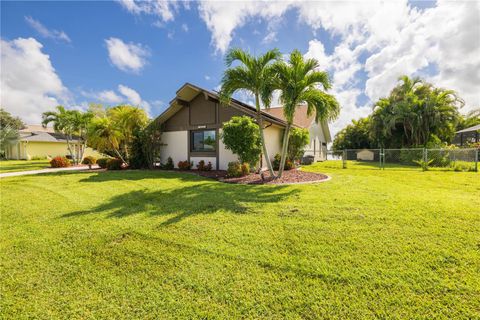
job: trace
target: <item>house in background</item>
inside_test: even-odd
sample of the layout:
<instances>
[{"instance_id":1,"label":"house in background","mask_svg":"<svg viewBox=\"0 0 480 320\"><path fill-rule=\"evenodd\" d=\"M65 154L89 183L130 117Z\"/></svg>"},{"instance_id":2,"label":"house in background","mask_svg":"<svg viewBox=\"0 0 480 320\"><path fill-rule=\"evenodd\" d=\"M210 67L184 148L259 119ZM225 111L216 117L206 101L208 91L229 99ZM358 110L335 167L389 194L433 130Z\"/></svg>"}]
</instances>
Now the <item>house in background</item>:
<instances>
[{"instance_id":1,"label":"house in background","mask_svg":"<svg viewBox=\"0 0 480 320\"><path fill-rule=\"evenodd\" d=\"M66 138L62 134L54 132L53 128L44 128L40 125L27 125L26 129L19 130L20 139L17 142L7 147L6 152L6 159L29 160L35 157L39 157L43 158L47 157L52 158L56 156L65 156L69 155ZM91 148L86 148L84 156L93 156L97 158L102 156L101 154ZM73 143L77 142L75 139Z\"/></svg>"},{"instance_id":2,"label":"house in background","mask_svg":"<svg viewBox=\"0 0 480 320\"><path fill-rule=\"evenodd\" d=\"M220 138L223 123L230 120L233 116L241 116L245 115L254 118L256 117L256 111L254 107L232 98L230 106L224 106L219 103L219 97L217 93L203 89L192 84L186 83L176 92L176 96L170 103L169 107L159 116L155 120L162 128L162 144L160 152L161 162L165 163L170 156L176 167L179 161L188 161L193 162L194 166L200 161L211 162L214 169L226 170L229 162L238 160L237 156L225 148ZM283 131L287 124L283 118L272 113L262 111L264 126L265 142L269 155L273 158L274 154L281 153ZM313 134L312 145L308 147L308 151L317 152L316 146L320 147L318 151L319 157L322 144L329 142L330 136L328 128L318 125L312 129ZM305 117L301 116L295 119L294 126L312 128L313 119L307 118L305 112ZM263 157L261 166L265 167L265 161Z\"/></svg>"},{"instance_id":3,"label":"house in background","mask_svg":"<svg viewBox=\"0 0 480 320\"><path fill-rule=\"evenodd\" d=\"M456 133L453 143L460 146L466 146L471 143L476 143L480 142L480 125L476 125L459 131L457 132Z\"/></svg>"}]
</instances>

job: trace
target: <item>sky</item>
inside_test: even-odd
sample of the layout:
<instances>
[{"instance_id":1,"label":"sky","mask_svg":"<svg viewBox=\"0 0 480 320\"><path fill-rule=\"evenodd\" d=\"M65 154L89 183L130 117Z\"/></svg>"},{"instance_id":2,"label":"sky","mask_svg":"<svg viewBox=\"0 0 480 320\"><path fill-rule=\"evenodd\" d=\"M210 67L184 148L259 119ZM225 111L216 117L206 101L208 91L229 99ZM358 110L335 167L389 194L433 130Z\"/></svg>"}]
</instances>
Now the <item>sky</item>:
<instances>
[{"instance_id":1,"label":"sky","mask_svg":"<svg viewBox=\"0 0 480 320\"><path fill-rule=\"evenodd\" d=\"M0 105L29 124L40 124L42 113L60 104L73 109L86 109L89 103L100 103L110 106L126 103L141 106L152 117L158 116L175 96L176 92L186 81L211 90L218 90L225 64L224 55L230 48L239 47L257 55L276 47L285 55L298 48L306 57L318 59L321 70L328 71L333 85L330 92L336 96L342 108L340 118L330 125L333 134L355 119L368 115L378 98L387 96L401 75L420 76L436 86L456 90L466 102L463 113L480 106L480 1L324 1L306 2L290 0L280 1L226 1L192 2L120 0L116 1L1 2L1 72ZM252 104L252 97L243 93L236 98Z\"/></svg>"}]
</instances>

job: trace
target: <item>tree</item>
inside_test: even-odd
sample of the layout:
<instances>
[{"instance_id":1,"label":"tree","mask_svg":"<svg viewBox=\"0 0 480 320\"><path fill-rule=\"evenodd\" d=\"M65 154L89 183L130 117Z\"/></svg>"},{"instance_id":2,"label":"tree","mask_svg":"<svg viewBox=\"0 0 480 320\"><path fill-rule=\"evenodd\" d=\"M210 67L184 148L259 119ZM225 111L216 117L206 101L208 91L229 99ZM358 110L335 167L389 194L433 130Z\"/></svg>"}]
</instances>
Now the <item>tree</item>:
<instances>
[{"instance_id":1,"label":"tree","mask_svg":"<svg viewBox=\"0 0 480 320\"><path fill-rule=\"evenodd\" d=\"M77 110L70 111L71 119L74 132L77 138L78 144L76 150L76 158L77 163L83 160L84 153L87 146L88 131L88 127L94 116L94 115L91 111L85 112L81 112Z\"/></svg>"},{"instance_id":2,"label":"tree","mask_svg":"<svg viewBox=\"0 0 480 320\"><path fill-rule=\"evenodd\" d=\"M480 108L478 108L471 111L464 116L460 116L459 123L457 124L456 131L457 131L478 125L480 124Z\"/></svg>"},{"instance_id":3,"label":"tree","mask_svg":"<svg viewBox=\"0 0 480 320\"><path fill-rule=\"evenodd\" d=\"M24 122L18 117L14 117L7 111L2 108L0 108L0 128L3 128L8 126L9 128L17 130L17 131L25 128L26 126Z\"/></svg>"},{"instance_id":4,"label":"tree","mask_svg":"<svg viewBox=\"0 0 480 320\"><path fill-rule=\"evenodd\" d=\"M257 124L253 122L251 118L246 116L235 116L223 124L223 128L221 138L226 148L230 150L239 157L241 163L248 163L252 168L258 163L261 152L261 141L258 126Z\"/></svg>"},{"instance_id":5,"label":"tree","mask_svg":"<svg viewBox=\"0 0 480 320\"><path fill-rule=\"evenodd\" d=\"M123 141L124 137L120 127L115 123L114 123L110 117L105 116L103 117L97 117L93 118L89 126L88 131L89 142L91 146L97 149L101 152L112 150L119 159L126 163L125 159L120 152L120 146Z\"/></svg>"},{"instance_id":6,"label":"tree","mask_svg":"<svg viewBox=\"0 0 480 320\"><path fill-rule=\"evenodd\" d=\"M316 59L307 59L306 61L298 50L294 50L291 54L288 62L281 61L277 62L273 65L274 76L274 89L281 89L280 100L283 105L283 111L287 123L284 134L282 150L282 154L278 177L282 176L287 155L290 129L293 123L294 116L297 106L304 103L307 103L307 113L309 116L315 113L315 121L326 121L335 119L339 116L340 107L335 97L325 92L331 87L330 81L327 73L323 71L317 71L319 64ZM323 90L319 89L318 86L322 86Z\"/></svg>"},{"instance_id":7,"label":"tree","mask_svg":"<svg viewBox=\"0 0 480 320\"><path fill-rule=\"evenodd\" d=\"M354 149L359 149L372 148L374 144L371 140L370 134L371 130L371 121L370 117L366 117L358 120L352 120L352 123L348 125L337 133L334 139L332 148L335 150Z\"/></svg>"},{"instance_id":8,"label":"tree","mask_svg":"<svg viewBox=\"0 0 480 320\"><path fill-rule=\"evenodd\" d=\"M272 62L280 58L280 53L277 48L257 57L251 55L240 49L232 49L227 54L225 60L227 67L222 78L221 83L220 97L223 104L228 105L233 94L238 91L246 91L251 93L255 97L256 117L260 135L262 149L270 175L274 177L274 172L265 142L263 120L261 110L261 101L267 110L270 106L273 90L273 80L274 76L272 68ZM235 67L231 67L235 61L239 61L241 65Z\"/></svg>"},{"instance_id":9,"label":"tree","mask_svg":"<svg viewBox=\"0 0 480 320\"><path fill-rule=\"evenodd\" d=\"M75 129L72 113L67 110L62 106L60 105L56 107L56 111L47 111L42 114L42 123L43 127L47 127L48 123L53 123L53 129L57 132L61 133L64 135L67 142L67 148L69 152L72 159L76 159L72 148L73 143L72 142Z\"/></svg>"},{"instance_id":10,"label":"tree","mask_svg":"<svg viewBox=\"0 0 480 320\"><path fill-rule=\"evenodd\" d=\"M310 140L309 133L308 129L302 128L292 128L289 135L290 135L287 153L289 160L293 162L296 160L301 160L304 154L304 150L305 146L309 144Z\"/></svg>"},{"instance_id":11,"label":"tree","mask_svg":"<svg viewBox=\"0 0 480 320\"><path fill-rule=\"evenodd\" d=\"M19 139L19 134L17 129L7 124L6 126L2 125L0 128L0 158L5 158L6 154L6 149L8 145L13 144Z\"/></svg>"}]
</instances>

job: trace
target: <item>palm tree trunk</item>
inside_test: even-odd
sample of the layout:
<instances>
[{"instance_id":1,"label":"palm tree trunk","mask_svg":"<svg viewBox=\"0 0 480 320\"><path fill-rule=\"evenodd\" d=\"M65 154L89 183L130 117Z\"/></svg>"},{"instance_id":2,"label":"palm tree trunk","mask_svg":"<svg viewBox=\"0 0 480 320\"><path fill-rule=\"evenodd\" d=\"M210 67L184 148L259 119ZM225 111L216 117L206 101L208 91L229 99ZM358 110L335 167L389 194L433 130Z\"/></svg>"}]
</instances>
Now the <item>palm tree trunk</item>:
<instances>
[{"instance_id":1,"label":"palm tree trunk","mask_svg":"<svg viewBox=\"0 0 480 320\"><path fill-rule=\"evenodd\" d=\"M291 124L287 123L284 133L283 143L282 148L282 152L279 170L277 178L281 178L283 173L287 155L288 146L289 138L290 125Z\"/></svg>"},{"instance_id":2,"label":"palm tree trunk","mask_svg":"<svg viewBox=\"0 0 480 320\"><path fill-rule=\"evenodd\" d=\"M71 148L71 142L70 144L71 139L70 139L68 134L65 134L65 137L67 141L67 148L72 159L75 164L76 164L75 160L76 162L75 156Z\"/></svg>"},{"instance_id":3,"label":"palm tree trunk","mask_svg":"<svg viewBox=\"0 0 480 320\"><path fill-rule=\"evenodd\" d=\"M261 113L259 102L259 96L257 93L255 96L256 101L257 117L257 121L259 128L260 135L262 147L262 151L269 171L271 177L275 177L275 176L272 164L268 154L268 151L266 147L264 133L263 123L263 119Z\"/></svg>"}]
</instances>

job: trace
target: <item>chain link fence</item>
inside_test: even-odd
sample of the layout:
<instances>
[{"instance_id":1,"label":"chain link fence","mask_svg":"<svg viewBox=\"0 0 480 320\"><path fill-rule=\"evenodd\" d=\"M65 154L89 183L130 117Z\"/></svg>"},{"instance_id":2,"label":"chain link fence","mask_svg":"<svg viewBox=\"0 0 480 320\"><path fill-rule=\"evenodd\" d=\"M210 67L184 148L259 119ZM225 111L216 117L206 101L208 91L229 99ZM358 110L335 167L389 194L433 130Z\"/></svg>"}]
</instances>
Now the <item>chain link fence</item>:
<instances>
[{"instance_id":1,"label":"chain link fence","mask_svg":"<svg viewBox=\"0 0 480 320\"><path fill-rule=\"evenodd\" d=\"M357 169L389 169L406 170L410 169L417 170L441 170L464 171L478 171L479 154L480 150L476 149L437 149L415 148L407 149L346 149L342 151L327 151L327 160L341 160L343 168L353 167Z\"/></svg>"}]
</instances>

